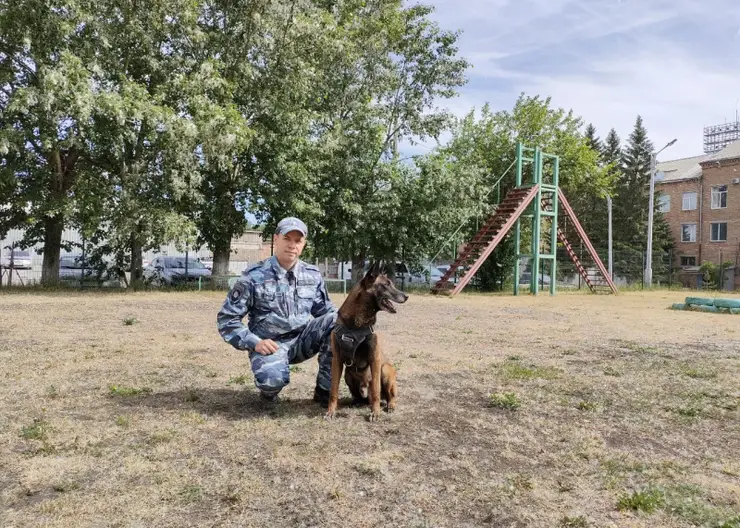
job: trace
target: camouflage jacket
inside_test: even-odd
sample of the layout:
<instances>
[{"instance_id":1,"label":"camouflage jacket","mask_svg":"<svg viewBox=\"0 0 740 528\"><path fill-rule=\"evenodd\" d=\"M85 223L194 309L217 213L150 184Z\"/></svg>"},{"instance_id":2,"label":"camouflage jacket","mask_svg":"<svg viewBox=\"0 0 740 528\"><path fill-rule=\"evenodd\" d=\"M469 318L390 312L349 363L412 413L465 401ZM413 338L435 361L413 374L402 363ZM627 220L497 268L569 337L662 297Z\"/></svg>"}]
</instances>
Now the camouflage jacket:
<instances>
[{"instance_id":1,"label":"camouflage jacket","mask_svg":"<svg viewBox=\"0 0 740 528\"><path fill-rule=\"evenodd\" d=\"M222 338L236 348L242 350L252 350L261 339L271 339L277 341L297 336L312 318L338 311L329 298L325 284L318 268L299 260L291 271L287 271L279 265L277 258L273 256L246 269L231 290L217 316L217 327ZM243 325L242 319L248 315L248 326Z\"/></svg>"}]
</instances>

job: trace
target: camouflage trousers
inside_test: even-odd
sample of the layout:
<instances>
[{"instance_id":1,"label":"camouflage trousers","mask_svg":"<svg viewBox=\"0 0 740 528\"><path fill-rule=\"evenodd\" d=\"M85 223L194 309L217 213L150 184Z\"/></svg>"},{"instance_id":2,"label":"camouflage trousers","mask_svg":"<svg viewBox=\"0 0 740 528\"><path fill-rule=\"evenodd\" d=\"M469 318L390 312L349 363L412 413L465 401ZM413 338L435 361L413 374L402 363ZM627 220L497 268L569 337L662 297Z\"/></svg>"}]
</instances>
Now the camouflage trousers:
<instances>
[{"instance_id":1,"label":"camouflage trousers","mask_svg":"<svg viewBox=\"0 0 740 528\"><path fill-rule=\"evenodd\" d=\"M250 361L256 387L267 395L276 395L286 386L290 383L290 374L289 365L303 362L318 354L319 371L317 377L317 386L330 391L331 383L331 370L332 356L330 344L330 335L336 321L337 313L333 312L316 318L310 321L299 335L289 339L275 340L279 348L275 353L268 355L262 355L256 352L250 352Z\"/></svg>"}]
</instances>

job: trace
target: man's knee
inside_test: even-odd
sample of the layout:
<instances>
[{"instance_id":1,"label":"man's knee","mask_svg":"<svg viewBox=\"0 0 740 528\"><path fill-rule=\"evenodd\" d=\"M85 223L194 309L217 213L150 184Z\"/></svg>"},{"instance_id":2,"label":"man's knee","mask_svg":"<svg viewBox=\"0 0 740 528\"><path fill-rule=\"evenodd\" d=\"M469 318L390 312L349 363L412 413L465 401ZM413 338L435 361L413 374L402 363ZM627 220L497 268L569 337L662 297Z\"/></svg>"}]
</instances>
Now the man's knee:
<instances>
[{"instance_id":1,"label":"man's knee","mask_svg":"<svg viewBox=\"0 0 740 528\"><path fill-rule=\"evenodd\" d=\"M251 363L256 387L262 391L277 393L290 383L289 373L289 368L286 361L282 360L277 361L271 356L260 356L253 358Z\"/></svg>"}]
</instances>

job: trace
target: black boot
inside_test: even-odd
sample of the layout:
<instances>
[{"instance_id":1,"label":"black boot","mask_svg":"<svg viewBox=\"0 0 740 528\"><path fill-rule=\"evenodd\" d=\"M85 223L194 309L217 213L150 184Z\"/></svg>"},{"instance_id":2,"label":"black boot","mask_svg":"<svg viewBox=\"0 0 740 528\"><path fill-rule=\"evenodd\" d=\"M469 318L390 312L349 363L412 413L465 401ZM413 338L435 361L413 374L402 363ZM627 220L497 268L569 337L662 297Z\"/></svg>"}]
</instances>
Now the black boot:
<instances>
[{"instance_id":1,"label":"black boot","mask_svg":"<svg viewBox=\"0 0 740 528\"><path fill-rule=\"evenodd\" d=\"M314 401L319 403L323 405L328 405L330 396L330 392L328 390L324 389L317 385L315 388L313 397Z\"/></svg>"}]
</instances>

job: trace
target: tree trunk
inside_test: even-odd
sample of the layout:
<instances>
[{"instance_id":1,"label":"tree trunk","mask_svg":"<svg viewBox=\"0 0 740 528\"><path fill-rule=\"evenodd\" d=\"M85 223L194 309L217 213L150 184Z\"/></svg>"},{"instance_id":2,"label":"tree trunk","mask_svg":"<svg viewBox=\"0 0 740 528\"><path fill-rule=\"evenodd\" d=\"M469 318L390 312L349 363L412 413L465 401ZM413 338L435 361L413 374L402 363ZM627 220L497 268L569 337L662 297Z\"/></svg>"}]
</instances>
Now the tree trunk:
<instances>
[{"instance_id":1,"label":"tree trunk","mask_svg":"<svg viewBox=\"0 0 740 528\"><path fill-rule=\"evenodd\" d=\"M44 221L44 241L42 271L41 283L46 286L56 285L59 281L59 262L61 250L62 233L64 226L64 220L63 215L59 214L52 217L47 217Z\"/></svg>"},{"instance_id":2,"label":"tree trunk","mask_svg":"<svg viewBox=\"0 0 740 528\"><path fill-rule=\"evenodd\" d=\"M365 253L363 249L359 254L354 255L352 258L352 284L355 284L361 280L364 276Z\"/></svg>"},{"instance_id":3,"label":"tree trunk","mask_svg":"<svg viewBox=\"0 0 740 528\"><path fill-rule=\"evenodd\" d=\"M213 260L213 264L212 275L217 276L224 276L229 274L230 251L229 247L225 249L214 249L213 252L214 259Z\"/></svg>"},{"instance_id":4,"label":"tree trunk","mask_svg":"<svg viewBox=\"0 0 740 528\"><path fill-rule=\"evenodd\" d=\"M65 218L61 212L53 216L44 219L44 244L41 282L45 285L53 285L59 283L59 261L61 250L61 241ZM48 189L52 199L65 200L69 191L73 187L76 175L75 166L79 156L79 152L73 148L67 151L57 150L52 151L48 160L52 171Z\"/></svg>"},{"instance_id":5,"label":"tree trunk","mask_svg":"<svg viewBox=\"0 0 740 528\"><path fill-rule=\"evenodd\" d=\"M130 244L131 252L131 280L130 282L134 289L142 288L143 282L143 270L142 245L140 239L140 231L137 227L131 235L131 240Z\"/></svg>"}]
</instances>

